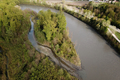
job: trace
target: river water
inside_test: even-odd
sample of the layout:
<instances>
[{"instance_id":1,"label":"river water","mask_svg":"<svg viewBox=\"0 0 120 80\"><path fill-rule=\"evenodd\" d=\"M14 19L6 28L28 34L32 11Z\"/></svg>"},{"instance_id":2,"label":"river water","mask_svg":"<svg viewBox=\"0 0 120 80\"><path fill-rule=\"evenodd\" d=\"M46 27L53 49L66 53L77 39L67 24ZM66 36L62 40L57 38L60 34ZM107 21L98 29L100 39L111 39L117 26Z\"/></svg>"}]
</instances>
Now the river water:
<instances>
[{"instance_id":1,"label":"river water","mask_svg":"<svg viewBox=\"0 0 120 80\"><path fill-rule=\"evenodd\" d=\"M70 36L73 43L76 45L75 48L82 62L82 65L84 69L83 72L83 74L81 74L83 78L83 80L120 80L120 57L117 56L116 54L117 54L109 45L102 37L95 32L92 28L81 21L66 13L64 13L66 17L67 25L67 26L69 29ZM20 5L22 10L23 10L28 8L37 12L39 12L41 10L46 10L50 9L53 12L58 12L57 10L49 8L42 7L36 6L24 5Z\"/></svg>"}]
</instances>

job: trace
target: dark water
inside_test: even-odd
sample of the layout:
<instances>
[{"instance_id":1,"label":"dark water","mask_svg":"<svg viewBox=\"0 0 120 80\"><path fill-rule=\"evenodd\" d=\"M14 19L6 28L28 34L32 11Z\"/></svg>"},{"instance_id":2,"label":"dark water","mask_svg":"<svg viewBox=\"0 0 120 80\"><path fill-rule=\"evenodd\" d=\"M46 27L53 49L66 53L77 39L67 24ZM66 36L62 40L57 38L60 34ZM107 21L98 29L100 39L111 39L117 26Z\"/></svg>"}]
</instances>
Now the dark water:
<instances>
[{"instance_id":1,"label":"dark water","mask_svg":"<svg viewBox=\"0 0 120 80\"><path fill-rule=\"evenodd\" d=\"M118 54L109 46L107 42L92 29L90 29L92 28L81 21L66 13L64 13L66 17L67 25L67 26L69 29L70 36L72 40L73 43L77 45L76 46L75 48L82 62L82 65L84 68L82 75L83 79L86 80L120 80L120 57L119 57L115 54ZM57 10L48 8L35 6L21 5L21 9L23 10L27 8L31 9L37 12L39 12L41 10L46 10L50 9L53 12L58 12Z\"/></svg>"}]
</instances>

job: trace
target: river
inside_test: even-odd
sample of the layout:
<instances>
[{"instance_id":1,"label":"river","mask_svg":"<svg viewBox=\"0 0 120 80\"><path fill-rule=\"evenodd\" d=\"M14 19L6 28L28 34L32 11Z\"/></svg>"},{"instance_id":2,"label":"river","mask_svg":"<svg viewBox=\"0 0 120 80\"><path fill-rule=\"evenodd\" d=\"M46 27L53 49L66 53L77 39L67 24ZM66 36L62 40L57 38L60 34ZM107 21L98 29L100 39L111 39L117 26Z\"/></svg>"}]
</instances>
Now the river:
<instances>
[{"instance_id":1,"label":"river","mask_svg":"<svg viewBox=\"0 0 120 80\"><path fill-rule=\"evenodd\" d=\"M89 26L81 21L66 13L64 13L66 18L67 24L68 29L69 27L69 34L73 43L76 45L75 48L82 62L82 65L84 69L83 72L83 74L81 74L83 78L83 80L120 80L120 57L115 54L117 54L114 49L110 47L109 43L107 42L98 34ZM24 5L20 5L22 10L26 9L28 8L37 12L39 12L41 10L46 10L50 9L53 12L58 12L57 10L49 8L36 6Z\"/></svg>"}]
</instances>

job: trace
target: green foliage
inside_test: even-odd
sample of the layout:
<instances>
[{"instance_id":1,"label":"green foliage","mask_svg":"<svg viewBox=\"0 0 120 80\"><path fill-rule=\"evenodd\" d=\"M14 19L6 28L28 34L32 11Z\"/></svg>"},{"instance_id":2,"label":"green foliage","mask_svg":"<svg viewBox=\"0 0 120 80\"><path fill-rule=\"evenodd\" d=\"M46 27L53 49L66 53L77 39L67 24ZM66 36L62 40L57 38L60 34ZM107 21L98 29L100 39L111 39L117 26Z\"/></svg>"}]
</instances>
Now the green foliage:
<instances>
[{"instance_id":1,"label":"green foliage","mask_svg":"<svg viewBox=\"0 0 120 80\"><path fill-rule=\"evenodd\" d=\"M90 17L92 14L93 13L89 10L84 10L84 16L88 17L89 19Z\"/></svg>"},{"instance_id":2,"label":"green foliage","mask_svg":"<svg viewBox=\"0 0 120 80\"><path fill-rule=\"evenodd\" d=\"M26 3L30 2L30 0L17 0L21 3Z\"/></svg>"},{"instance_id":3,"label":"green foliage","mask_svg":"<svg viewBox=\"0 0 120 80\"><path fill-rule=\"evenodd\" d=\"M23 15L22 11L17 8L16 8L11 4L13 3L9 4L5 3L0 3L0 8L1 12L0 10L1 17L0 18L0 32L1 32L0 36L2 37L9 42L10 40L11 42L13 41L9 38L14 38L20 35L18 34L21 34L21 28L22 24L21 23L23 20Z\"/></svg>"},{"instance_id":4,"label":"green foliage","mask_svg":"<svg viewBox=\"0 0 120 80\"><path fill-rule=\"evenodd\" d=\"M95 14L99 17L105 18L107 20L111 20L112 24L119 28L120 28L120 22L119 24L120 18L120 10L119 3L117 3L113 4L115 5L106 3L100 4L98 5L100 6L92 6L92 3L90 3L86 6L82 8L84 8L92 11L96 13ZM117 6L116 7L116 5L117 5Z\"/></svg>"},{"instance_id":5,"label":"green foliage","mask_svg":"<svg viewBox=\"0 0 120 80\"><path fill-rule=\"evenodd\" d=\"M57 30L58 29L54 27L56 27L56 23L55 25L54 22L50 20L46 20L45 22L44 20L43 27L44 27L43 32L45 32L47 39L49 42L51 39L52 35L55 35L55 33Z\"/></svg>"},{"instance_id":6,"label":"green foliage","mask_svg":"<svg viewBox=\"0 0 120 80\"><path fill-rule=\"evenodd\" d=\"M4 48L3 49L3 54L0 54L0 73L2 72L2 78L0 74L0 78L2 80L6 80L5 73L6 68L5 70L6 60L5 56L6 54L9 60L8 63L8 67L7 71L9 79L12 80L28 80L28 79L32 80L41 79L41 80L46 79L50 80L53 79L59 80L64 79L64 80L71 79L76 80L76 78L72 76L66 71L55 65L50 61L49 61L47 57L46 57L42 54L38 53L32 46L28 39L28 34L30 26L30 15L33 15L33 18L39 20L36 20L35 29L35 35L39 41L44 43L45 42L51 45L52 48L56 48L56 54L59 52L61 55L60 50L62 43L63 45L63 40L65 35L62 31L66 30L66 23L65 16L61 13L56 14L51 12L50 10L46 11L47 12L42 11L37 14L36 13L32 11L27 9L27 10L22 11L15 7L14 6L16 5L17 1L16 2L9 0L0 0L0 43L0 47ZM73 49L75 51L70 52L68 52L76 56L75 50L69 39L68 41L66 36L66 43L68 46L71 45L69 48ZM63 54L63 56L66 56L66 59L69 60L67 56L68 55L72 57L74 57L68 54ZM23 0L18 0L21 1Z\"/></svg>"},{"instance_id":7,"label":"green foliage","mask_svg":"<svg viewBox=\"0 0 120 80\"><path fill-rule=\"evenodd\" d=\"M103 12L106 12L106 8L108 8L110 5L103 4L103 6L101 3L99 7L94 7L94 10L97 15L97 16L102 17L106 18L105 19L101 19L101 18L94 17L90 19L83 15L75 13L75 12L68 10L64 8L64 11L70 14L86 23L92 27L106 39L115 49L119 54L120 52L120 45L118 41L116 41L116 39L112 36L107 34L107 30L109 29L107 29L110 24L110 20L112 20L107 16L105 16ZM116 21L112 19L113 21L111 22L117 25L118 28L120 25L120 20L116 20ZM118 7L114 8L113 6L112 9L116 12L118 12L114 14L118 14L119 14L119 10L120 11ZM101 8L102 6L104 10L105 8L105 11L104 11L100 13L100 9L99 8L103 9ZM115 18L113 19L117 19L120 18L119 15L115 16L117 15L114 15ZM90 9L86 7L89 5L83 7L86 8L90 10ZM119 37L119 34L115 33L117 34L115 35ZM110 11L112 12L114 11L111 11L111 8ZM109 13L109 10L108 11Z\"/></svg>"},{"instance_id":8,"label":"green foliage","mask_svg":"<svg viewBox=\"0 0 120 80\"><path fill-rule=\"evenodd\" d=\"M10 5L14 6L20 2L17 0L0 0L0 3L8 5Z\"/></svg>"},{"instance_id":9,"label":"green foliage","mask_svg":"<svg viewBox=\"0 0 120 80\"><path fill-rule=\"evenodd\" d=\"M72 79L76 79L74 77L70 76L71 75L64 70L57 66L52 66L54 65L53 62L51 62L46 56L44 60L41 60L41 61L36 68L35 67L33 71L32 69L32 71L29 78L31 80L49 80L47 79L52 80L54 79L57 80L66 79L64 80L68 79L68 77Z\"/></svg>"},{"instance_id":10,"label":"green foliage","mask_svg":"<svg viewBox=\"0 0 120 80\"><path fill-rule=\"evenodd\" d=\"M90 22L92 27L93 26L99 31L102 33L106 34L108 26L110 25L110 21L109 20L101 19L97 18L99 19L93 18L92 17Z\"/></svg>"},{"instance_id":11,"label":"green foliage","mask_svg":"<svg viewBox=\"0 0 120 80\"><path fill-rule=\"evenodd\" d=\"M35 19L37 18L35 26L35 33L37 40L38 41L43 43L49 46L54 50L57 55L66 59L70 61L70 59L77 56L76 52L73 45L72 44L71 40L69 39L67 30L66 29L66 20L64 14L61 12L60 12L56 14L52 12L49 10L47 11L40 11ZM74 63L78 62L75 58L74 62L72 59L71 62ZM41 34L42 32L42 36Z\"/></svg>"},{"instance_id":12,"label":"green foliage","mask_svg":"<svg viewBox=\"0 0 120 80\"><path fill-rule=\"evenodd\" d=\"M61 13L57 14L53 13L49 10L45 12L44 11L40 11L38 14L39 21L38 19L37 22L37 26L40 26L40 30L44 32L46 35L46 37L48 41L53 40L53 39L59 31L60 33L61 34L65 28L66 24L65 18L63 14Z\"/></svg>"},{"instance_id":13,"label":"green foliage","mask_svg":"<svg viewBox=\"0 0 120 80\"><path fill-rule=\"evenodd\" d=\"M114 5L120 6L120 2L115 2Z\"/></svg>"},{"instance_id":14,"label":"green foliage","mask_svg":"<svg viewBox=\"0 0 120 80\"><path fill-rule=\"evenodd\" d=\"M15 7L13 6L15 6L17 1L11 0L13 1L9 0L1 0L0 3L0 16L1 14L0 19L0 45L3 49L3 53L4 55L2 55L3 58L5 58L1 60L1 57L0 59L2 64L4 61L4 63L2 66L0 63L0 71L2 68L2 74L3 72L2 76L3 76L1 80L5 80L5 72L6 68L5 70L6 61L5 54L8 58L8 66L9 64L7 72L9 77L9 79L14 80L17 78L18 74L19 74L23 71L21 71L24 67L26 63L30 60L30 58L28 54L28 50L25 44L26 43L28 44L29 43L27 37L28 32L30 25L29 16L25 16L25 15L22 11ZM0 55L1 56L1 53Z\"/></svg>"},{"instance_id":15,"label":"green foliage","mask_svg":"<svg viewBox=\"0 0 120 80\"><path fill-rule=\"evenodd\" d=\"M120 33L118 32L115 33L115 34L118 38L120 41Z\"/></svg>"},{"instance_id":16,"label":"green foliage","mask_svg":"<svg viewBox=\"0 0 120 80\"><path fill-rule=\"evenodd\" d=\"M59 28L61 33L62 33L66 26L66 20L64 15L62 14L64 13L61 13L57 15L58 19L58 28Z\"/></svg>"}]
</instances>

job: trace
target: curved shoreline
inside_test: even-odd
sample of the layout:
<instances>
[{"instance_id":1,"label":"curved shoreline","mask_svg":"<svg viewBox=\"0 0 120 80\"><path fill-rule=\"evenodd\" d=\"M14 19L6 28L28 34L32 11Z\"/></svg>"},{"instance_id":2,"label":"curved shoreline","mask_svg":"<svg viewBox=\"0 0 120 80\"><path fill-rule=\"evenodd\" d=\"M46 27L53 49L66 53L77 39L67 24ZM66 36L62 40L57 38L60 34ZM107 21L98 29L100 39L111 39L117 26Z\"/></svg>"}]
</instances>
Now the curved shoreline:
<instances>
[{"instance_id":1,"label":"curved shoreline","mask_svg":"<svg viewBox=\"0 0 120 80\"><path fill-rule=\"evenodd\" d=\"M112 38L115 39L112 41L111 38L109 38L108 36L106 37L107 36L98 31L98 30L88 23L84 21L86 21L79 18L79 16L77 16L78 13L77 13L77 10L73 11L73 10L69 10L69 9L67 9L65 10L63 6L62 9L64 12L67 13L80 20L80 21L84 22L85 24L87 24L92 27L93 29L95 29L95 30L100 35L111 45L111 47L113 47L114 50L119 53L120 51L119 49L118 46L116 46L116 43L118 42L120 44L120 42L119 42L120 40L118 40L118 38L116 37L116 35L114 36L111 34ZM42 6L42 7L53 8L53 9L60 10L60 8L61 6L56 6L56 5L53 5L51 6L51 5L47 4L46 5L42 5L41 3L24 2L20 4L25 4L25 5ZM81 14L79 14L81 16L81 15L84 17L84 15ZM72 12L71 14L70 12ZM116 42L116 41L118 41ZM109 30L108 30L109 31ZM116 37L116 38L115 38Z\"/></svg>"}]
</instances>

